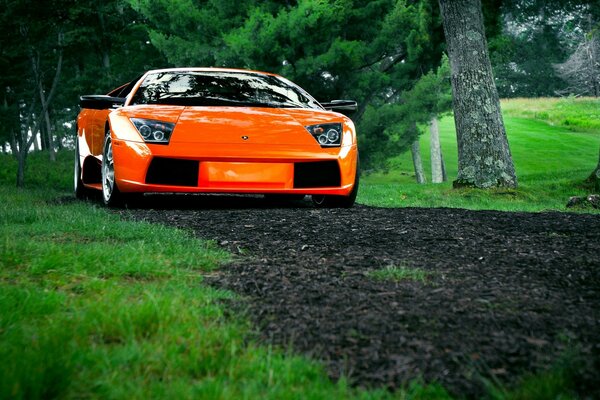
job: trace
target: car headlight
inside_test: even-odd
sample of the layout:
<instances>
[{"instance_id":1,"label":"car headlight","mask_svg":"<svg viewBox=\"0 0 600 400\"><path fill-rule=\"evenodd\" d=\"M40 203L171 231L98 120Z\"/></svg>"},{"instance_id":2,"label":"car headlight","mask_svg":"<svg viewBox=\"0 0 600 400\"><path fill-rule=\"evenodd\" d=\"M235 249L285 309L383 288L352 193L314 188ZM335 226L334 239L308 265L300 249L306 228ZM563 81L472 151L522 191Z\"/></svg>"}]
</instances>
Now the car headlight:
<instances>
[{"instance_id":1,"label":"car headlight","mask_svg":"<svg viewBox=\"0 0 600 400\"><path fill-rule=\"evenodd\" d=\"M320 124L308 126L305 127L317 141L322 147L338 147L341 145L342 131L342 123L327 123L325 124Z\"/></svg>"},{"instance_id":2,"label":"car headlight","mask_svg":"<svg viewBox=\"0 0 600 400\"><path fill-rule=\"evenodd\" d=\"M170 137L175 125L174 123L164 122L155 120L136 118L129 118L145 142L161 144L169 144Z\"/></svg>"}]
</instances>

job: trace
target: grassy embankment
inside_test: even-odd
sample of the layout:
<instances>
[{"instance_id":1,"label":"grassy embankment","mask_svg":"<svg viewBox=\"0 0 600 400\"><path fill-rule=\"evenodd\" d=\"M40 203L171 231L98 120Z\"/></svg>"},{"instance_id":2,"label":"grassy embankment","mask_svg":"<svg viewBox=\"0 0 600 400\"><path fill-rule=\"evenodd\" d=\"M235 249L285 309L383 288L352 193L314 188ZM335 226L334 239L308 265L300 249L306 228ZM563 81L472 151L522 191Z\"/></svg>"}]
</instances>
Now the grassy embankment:
<instances>
[{"instance_id":1,"label":"grassy embankment","mask_svg":"<svg viewBox=\"0 0 600 400\"><path fill-rule=\"evenodd\" d=\"M358 199L359 203L388 207L457 207L473 209L491 209L517 211L564 210L569 196L589 194L591 189L582 184L597 164L600 144L600 99L570 99L515 99L502 101L504 119L519 182L518 190L498 190L486 191L469 189L453 190L451 181L456 178L457 164L457 154L454 122L451 116L442 117L440 124L440 139L449 179L448 183L419 185L415 181L410 151L392 160L390 173L375 173L364 176ZM429 134L424 134L420 141L425 172L430 180Z\"/></svg>"},{"instance_id":2,"label":"grassy embankment","mask_svg":"<svg viewBox=\"0 0 600 400\"><path fill-rule=\"evenodd\" d=\"M445 392L436 386L413 385L405 391L392 394L383 390L366 391L349 387L347 381L331 382L319 363L258 344L254 341L253 329L242 315L232 314L221 300L233 298L233 294L202 285L203 276L231 257L209 242L202 242L183 231L144 223L123 221L97 204L73 201L69 196L71 181L71 153L63 152L56 164L49 165L44 154L31 155L27 179L31 188L24 190L13 189L15 162L6 155L0 156L0 399L71 398L191 398L257 399L351 398L372 399L401 398L446 398Z\"/></svg>"}]
</instances>

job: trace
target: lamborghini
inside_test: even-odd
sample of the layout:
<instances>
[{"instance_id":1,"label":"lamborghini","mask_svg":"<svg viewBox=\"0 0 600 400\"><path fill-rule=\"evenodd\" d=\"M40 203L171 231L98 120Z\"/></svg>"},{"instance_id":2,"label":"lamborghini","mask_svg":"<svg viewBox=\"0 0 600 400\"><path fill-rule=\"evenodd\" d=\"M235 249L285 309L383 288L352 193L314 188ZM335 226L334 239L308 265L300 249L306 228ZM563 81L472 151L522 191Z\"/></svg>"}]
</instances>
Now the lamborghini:
<instances>
[{"instance_id":1,"label":"lamborghini","mask_svg":"<svg viewBox=\"0 0 600 400\"><path fill-rule=\"evenodd\" d=\"M356 110L356 101L336 100L320 103L298 85L276 74L246 70L217 68L176 68L150 71L104 95L88 95L79 97L81 110L77 117L74 172L74 193L79 198L85 197L92 191L100 191L105 205L120 206L131 203L145 193L250 193L289 199L310 196L316 207L351 207L355 201L359 185L359 165L356 130L352 120L344 114Z\"/></svg>"}]
</instances>

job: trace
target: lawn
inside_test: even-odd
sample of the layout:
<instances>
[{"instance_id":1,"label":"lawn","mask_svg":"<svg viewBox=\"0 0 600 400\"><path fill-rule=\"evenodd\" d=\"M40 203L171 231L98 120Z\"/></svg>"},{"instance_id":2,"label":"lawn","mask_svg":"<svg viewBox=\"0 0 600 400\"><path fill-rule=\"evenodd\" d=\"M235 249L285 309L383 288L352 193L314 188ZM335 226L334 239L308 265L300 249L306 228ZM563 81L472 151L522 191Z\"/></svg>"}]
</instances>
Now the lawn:
<instances>
[{"instance_id":1,"label":"lawn","mask_svg":"<svg viewBox=\"0 0 600 400\"><path fill-rule=\"evenodd\" d=\"M357 202L364 204L387 207L458 207L472 209L491 209L513 211L525 211L564 210L570 196L589 194L590 189L583 184L597 163L600 144L600 101L592 100L517 99L503 102L505 124L519 183L518 190L495 190L487 191L468 189L453 190L451 182L457 175L457 150L453 117L444 116L440 122L440 140L449 179L448 183L419 185L415 181L410 151L393 159L390 164L391 168L387 173L379 172L365 173ZM552 125L548 122L555 116L552 106L569 112L572 118L589 121L582 131L573 131L573 125L564 124ZM425 133L420 140L422 157L426 175L430 178L429 134ZM539 114L526 112L528 107L533 109L544 106L548 120L533 119ZM568 103L568 107L558 108L562 101ZM577 113L577 103L582 106ZM598 128L594 128L597 120Z\"/></svg>"}]
</instances>

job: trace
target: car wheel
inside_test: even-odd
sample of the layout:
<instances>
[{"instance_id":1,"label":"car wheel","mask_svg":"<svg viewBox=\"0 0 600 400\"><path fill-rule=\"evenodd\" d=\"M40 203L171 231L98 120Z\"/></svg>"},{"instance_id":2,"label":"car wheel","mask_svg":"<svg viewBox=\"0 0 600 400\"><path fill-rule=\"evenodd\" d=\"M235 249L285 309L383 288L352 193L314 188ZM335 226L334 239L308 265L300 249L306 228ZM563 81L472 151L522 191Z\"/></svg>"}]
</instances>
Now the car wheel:
<instances>
[{"instance_id":1,"label":"car wheel","mask_svg":"<svg viewBox=\"0 0 600 400\"><path fill-rule=\"evenodd\" d=\"M83 184L81 177L81 172L80 155L79 151L78 142L76 142L75 154L74 161L74 194L77 199L85 199L89 196L89 191Z\"/></svg>"},{"instance_id":2,"label":"car wheel","mask_svg":"<svg viewBox=\"0 0 600 400\"><path fill-rule=\"evenodd\" d=\"M102 193L103 201L107 206L116 207L122 206L124 202L115 180L115 173L112 140L109 133L107 134L105 140L104 145L102 165Z\"/></svg>"},{"instance_id":3,"label":"car wheel","mask_svg":"<svg viewBox=\"0 0 600 400\"><path fill-rule=\"evenodd\" d=\"M359 187L360 176L359 175L359 165L357 162L357 168L355 178L355 182L352 190L348 196L328 195L312 195L312 199L313 203L316 207L323 208L351 208L355 203Z\"/></svg>"}]
</instances>

